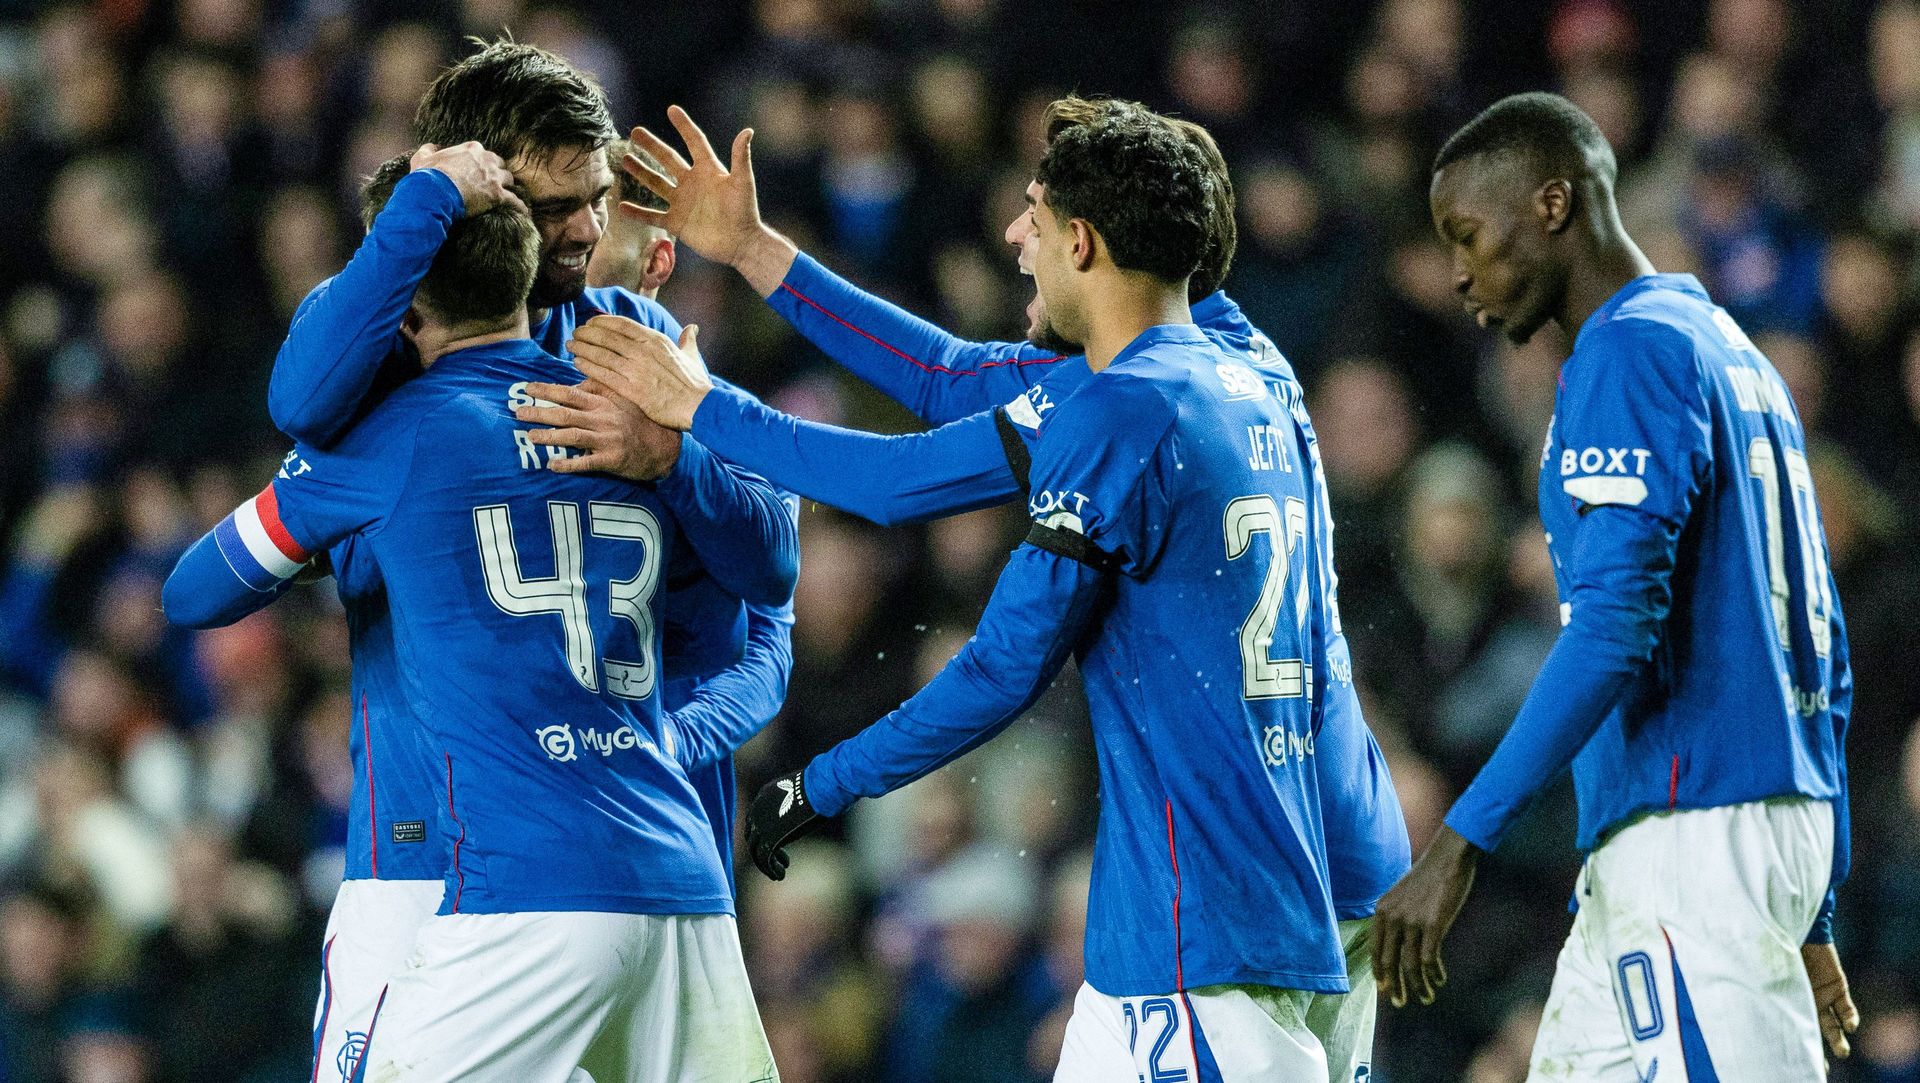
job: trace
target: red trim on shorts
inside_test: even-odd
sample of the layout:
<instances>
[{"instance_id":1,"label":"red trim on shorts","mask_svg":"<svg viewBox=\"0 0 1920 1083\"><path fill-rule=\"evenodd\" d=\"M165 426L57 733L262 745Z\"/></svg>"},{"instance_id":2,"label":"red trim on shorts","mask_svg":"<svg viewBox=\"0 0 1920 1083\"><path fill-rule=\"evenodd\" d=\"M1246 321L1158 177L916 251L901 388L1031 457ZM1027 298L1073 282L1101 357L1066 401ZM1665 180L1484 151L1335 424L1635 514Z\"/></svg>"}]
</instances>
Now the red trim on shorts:
<instances>
[{"instance_id":1,"label":"red trim on shorts","mask_svg":"<svg viewBox=\"0 0 1920 1083\"><path fill-rule=\"evenodd\" d=\"M783 281L780 288L835 322L915 366L929 373L958 376L978 376L980 370L1011 365L1018 367L1056 363L1068 355L1061 354L1043 358L1021 359L1015 356L1002 361L987 362L972 370L950 368L922 361L847 320L787 283Z\"/></svg>"},{"instance_id":2,"label":"red trim on shorts","mask_svg":"<svg viewBox=\"0 0 1920 1083\"><path fill-rule=\"evenodd\" d=\"M370 859L372 877L378 880L378 840L379 834L375 788L373 746L371 742L367 698L363 691L362 703L363 721L363 736L369 804Z\"/></svg>"},{"instance_id":3,"label":"red trim on shorts","mask_svg":"<svg viewBox=\"0 0 1920 1083\"><path fill-rule=\"evenodd\" d=\"M349 1078L352 1083L362 1083L365 1077L365 1070L369 1063L378 1021L384 1006L384 1000L390 986L384 985L376 1004L376 1008L370 1020L368 1030L362 1046L361 1055L355 1064Z\"/></svg>"},{"instance_id":4,"label":"red trim on shorts","mask_svg":"<svg viewBox=\"0 0 1920 1083\"><path fill-rule=\"evenodd\" d=\"M456 891L452 902L451 913L459 913L460 900L464 885L464 876L460 861L460 850L466 835L464 824L460 820L455 809L453 783L453 765L450 754L446 754L447 774L447 793L450 818L461 828L453 849L453 864L456 874Z\"/></svg>"},{"instance_id":5,"label":"red trim on shorts","mask_svg":"<svg viewBox=\"0 0 1920 1083\"><path fill-rule=\"evenodd\" d=\"M1677 792L1680 769L1679 755L1675 754L1672 759L1670 771L1669 794L1669 810L1674 809L1677 805Z\"/></svg>"},{"instance_id":6,"label":"red trim on shorts","mask_svg":"<svg viewBox=\"0 0 1920 1083\"><path fill-rule=\"evenodd\" d=\"M1175 889L1172 906L1172 914L1175 949L1176 977L1176 991L1184 992L1185 988L1183 972L1180 919L1181 884L1177 856L1173 811L1170 799L1165 802L1169 850Z\"/></svg>"}]
</instances>

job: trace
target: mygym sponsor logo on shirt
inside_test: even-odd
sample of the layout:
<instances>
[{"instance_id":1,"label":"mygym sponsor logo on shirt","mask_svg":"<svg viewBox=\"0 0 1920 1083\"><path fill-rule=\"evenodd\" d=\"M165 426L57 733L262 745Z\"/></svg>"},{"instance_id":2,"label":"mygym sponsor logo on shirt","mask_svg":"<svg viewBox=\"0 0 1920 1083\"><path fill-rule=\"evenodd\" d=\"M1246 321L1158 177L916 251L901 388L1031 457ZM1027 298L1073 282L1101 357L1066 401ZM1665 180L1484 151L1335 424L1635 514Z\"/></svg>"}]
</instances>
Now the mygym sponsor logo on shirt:
<instances>
[{"instance_id":1,"label":"mygym sponsor logo on shirt","mask_svg":"<svg viewBox=\"0 0 1920 1083\"><path fill-rule=\"evenodd\" d=\"M582 752L597 753L603 758L612 756L615 752L652 746L650 742L629 726L607 731L596 728L572 727L563 724L554 724L535 731L535 737L541 749L552 762L567 763L575 761Z\"/></svg>"}]
</instances>

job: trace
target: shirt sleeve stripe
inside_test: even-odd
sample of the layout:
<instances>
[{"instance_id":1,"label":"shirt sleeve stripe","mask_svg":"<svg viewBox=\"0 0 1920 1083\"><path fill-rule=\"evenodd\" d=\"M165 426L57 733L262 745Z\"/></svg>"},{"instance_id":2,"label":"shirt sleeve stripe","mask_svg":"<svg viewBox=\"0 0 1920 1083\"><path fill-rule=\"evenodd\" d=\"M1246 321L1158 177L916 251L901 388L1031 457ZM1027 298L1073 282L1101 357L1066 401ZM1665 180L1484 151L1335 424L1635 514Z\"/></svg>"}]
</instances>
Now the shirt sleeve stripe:
<instances>
[{"instance_id":1,"label":"shirt sleeve stripe","mask_svg":"<svg viewBox=\"0 0 1920 1083\"><path fill-rule=\"evenodd\" d=\"M243 540L236 519L237 513L222 520L214 530L215 544L222 557L235 576L251 590L263 593L271 591L283 581L258 563Z\"/></svg>"},{"instance_id":2,"label":"shirt sleeve stripe","mask_svg":"<svg viewBox=\"0 0 1920 1083\"><path fill-rule=\"evenodd\" d=\"M240 506L232 517L246 550L257 565L278 579L287 579L295 575L310 557L293 539L280 520L273 488L269 486L253 499Z\"/></svg>"}]
</instances>

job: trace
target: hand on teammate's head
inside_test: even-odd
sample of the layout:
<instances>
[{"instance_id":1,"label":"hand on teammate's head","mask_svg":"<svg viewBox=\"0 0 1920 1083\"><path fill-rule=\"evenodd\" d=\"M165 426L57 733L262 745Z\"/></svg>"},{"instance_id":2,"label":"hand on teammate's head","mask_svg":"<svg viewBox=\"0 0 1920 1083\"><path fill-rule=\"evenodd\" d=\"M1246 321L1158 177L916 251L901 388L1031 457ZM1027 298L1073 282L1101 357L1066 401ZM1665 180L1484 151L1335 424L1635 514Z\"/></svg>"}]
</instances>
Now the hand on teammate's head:
<instances>
[{"instance_id":1,"label":"hand on teammate's head","mask_svg":"<svg viewBox=\"0 0 1920 1083\"><path fill-rule=\"evenodd\" d=\"M528 207L514 189L515 181L504 160L475 141L470 141L443 148L430 143L424 144L413 153L410 164L413 170L435 169L447 176L461 193L467 215L476 215L503 205L525 213Z\"/></svg>"}]
</instances>

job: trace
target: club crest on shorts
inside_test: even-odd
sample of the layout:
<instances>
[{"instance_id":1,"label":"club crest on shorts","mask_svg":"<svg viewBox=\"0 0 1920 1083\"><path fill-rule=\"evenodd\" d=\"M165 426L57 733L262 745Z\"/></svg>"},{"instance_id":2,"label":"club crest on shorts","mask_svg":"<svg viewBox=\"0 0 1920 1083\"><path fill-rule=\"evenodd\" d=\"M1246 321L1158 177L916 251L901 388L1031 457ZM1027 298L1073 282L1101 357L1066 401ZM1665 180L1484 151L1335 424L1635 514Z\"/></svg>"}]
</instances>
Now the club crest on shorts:
<instances>
[{"instance_id":1,"label":"club crest on shorts","mask_svg":"<svg viewBox=\"0 0 1920 1083\"><path fill-rule=\"evenodd\" d=\"M367 1033L349 1030L336 1057L336 1066L339 1072L341 1083L350 1083L367 1049Z\"/></svg>"}]
</instances>

